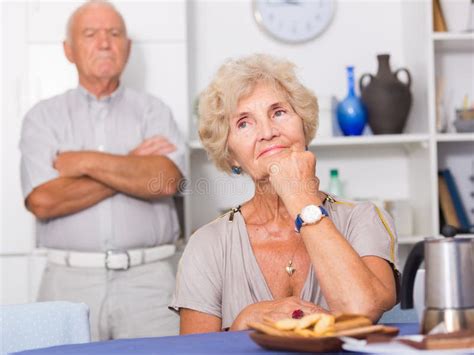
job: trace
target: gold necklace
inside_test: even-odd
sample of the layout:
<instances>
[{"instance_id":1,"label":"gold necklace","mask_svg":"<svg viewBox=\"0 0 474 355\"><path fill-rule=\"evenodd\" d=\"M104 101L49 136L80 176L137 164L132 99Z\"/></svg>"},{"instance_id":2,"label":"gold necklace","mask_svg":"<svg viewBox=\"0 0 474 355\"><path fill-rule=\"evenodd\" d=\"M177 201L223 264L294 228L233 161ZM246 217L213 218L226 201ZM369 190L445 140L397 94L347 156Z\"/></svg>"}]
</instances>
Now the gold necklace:
<instances>
[{"instance_id":1,"label":"gold necklace","mask_svg":"<svg viewBox=\"0 0 474 355\"><path fill-rule=\"evenodd\" d=\"M286 271L290 277L293 275L296 270L296 269L293 265L293 260L296 255L296 253L298 250L301 244L302 243L299 243L294 252L286 267L285 268Z\"/></svg>"},{"instance_id":2,"label":"gold necklace","mask_svg":"<svg viewBox=\"0 0 474 355\"><path fill-rule=\"evenodd\" d=\"M290 260L288 264L285 269L286 269L286 271L290 277L291 277L296 270L293 266L292 264L292 260Z\"/></svg>"}]
</instances>

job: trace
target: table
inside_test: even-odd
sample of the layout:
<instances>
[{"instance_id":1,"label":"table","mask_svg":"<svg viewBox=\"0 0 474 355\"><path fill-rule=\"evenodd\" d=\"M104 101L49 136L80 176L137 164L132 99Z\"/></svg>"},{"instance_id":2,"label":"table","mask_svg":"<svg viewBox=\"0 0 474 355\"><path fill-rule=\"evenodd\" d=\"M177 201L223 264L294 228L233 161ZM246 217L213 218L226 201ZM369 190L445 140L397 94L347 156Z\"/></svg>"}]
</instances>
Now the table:
<instances>
[{"instance_id":1,"label":"table","mask_svg":"<svg viewBox=\"0 0 474 355\"><path fill-rule=\"evenodd\" d=\"M283 355L296 353L270 351L262 348L252 341L248 335L249 331L242 331L240 332L225 332L154 338L125 339L74 345L66 345L20 352L15 355L86 355L120 355L125 354L129 355L178 354L273 354ZM394 324L388 324L400 328L400 335L417 334L419 326L414 323L396 323Z\"/></svg>"}]
</instances>

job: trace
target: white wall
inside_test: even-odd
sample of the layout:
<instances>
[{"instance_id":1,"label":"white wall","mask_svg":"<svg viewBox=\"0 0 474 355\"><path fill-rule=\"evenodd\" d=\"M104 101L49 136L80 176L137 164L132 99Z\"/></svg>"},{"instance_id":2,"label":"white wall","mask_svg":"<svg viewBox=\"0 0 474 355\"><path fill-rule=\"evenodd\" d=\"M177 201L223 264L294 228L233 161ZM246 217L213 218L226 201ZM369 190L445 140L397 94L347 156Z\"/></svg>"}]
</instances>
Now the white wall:
<instances>
[{"instance_id":1,"label":"white wall","mask_svg":"<svg viewBox=\"0 0 474 355\"><path fill-rule=\"evenodd\" d=\"M253 17L251 0L195 0L190 3L189 21L190 21L188 40L191 65L189 79L192 97L206 86L218 67L226 58L246 55L257 52L263 52L290 59L298 66L301 79L320 96L336 95L340 98L345 97L346 89L345 65L355 65L357 77L366 72L374 73L377 67L376 54L387 52L391 54L392 69L404 65L402 34L401 1L359 0L338 0L335 15L329 28L321 36L310 42L302 45L294 45L282 44L271 38L259 29Z\"/></svg>"}]
</instances>

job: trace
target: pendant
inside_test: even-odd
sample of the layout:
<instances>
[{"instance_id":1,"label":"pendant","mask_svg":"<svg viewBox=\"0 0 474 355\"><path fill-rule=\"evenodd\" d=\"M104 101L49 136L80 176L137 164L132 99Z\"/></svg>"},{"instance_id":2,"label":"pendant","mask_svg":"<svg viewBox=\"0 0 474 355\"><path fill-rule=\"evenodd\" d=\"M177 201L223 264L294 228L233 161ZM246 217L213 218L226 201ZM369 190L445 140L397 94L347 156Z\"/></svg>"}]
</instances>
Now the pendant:
<instances>
[{"instance_id":1,"label":"pendant","mask_svg":"<svg viewBox=\"0 0 474 355\"><path fill-rule=\"evenodd\" d=\"M292 274L297 270L293 267L291 259L286 267L286 271L289 275L290 276L294 275Z\"/></svg>"}]
</instances>

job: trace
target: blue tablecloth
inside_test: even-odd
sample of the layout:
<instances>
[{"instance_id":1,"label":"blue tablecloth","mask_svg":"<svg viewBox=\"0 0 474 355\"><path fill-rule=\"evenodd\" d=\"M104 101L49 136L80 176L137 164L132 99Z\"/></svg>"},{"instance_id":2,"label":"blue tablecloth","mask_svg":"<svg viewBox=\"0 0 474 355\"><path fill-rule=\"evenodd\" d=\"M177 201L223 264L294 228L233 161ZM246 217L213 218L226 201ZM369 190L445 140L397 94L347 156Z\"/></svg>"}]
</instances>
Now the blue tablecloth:
<instances>
[{"instance_id":1,"label":"blue tablecloth","mask_svg":"<svg viewBox=\"0 0 474 355\"><path fill-rule=\"evenodd\" d=\"M16 354L29 355L75 355L79 354L84 355L117 355L125 354L129 355L176 354L274 354L282 355L295 353L275 352L263 349L251 340L247 331L241 332L229 332L213 333L155 338L145 338L117 340L84 344L59 346L54 347L21 352ZM400 328L400 335L414 334L418 334L418 325L411 323L406 323L402 324L390 324Z\"/></svg>"}]
</instances>

